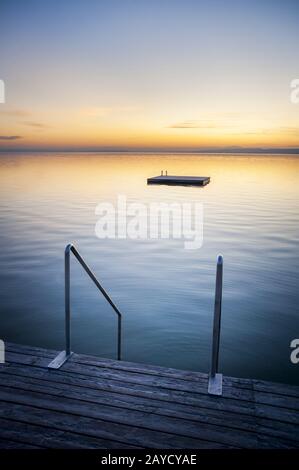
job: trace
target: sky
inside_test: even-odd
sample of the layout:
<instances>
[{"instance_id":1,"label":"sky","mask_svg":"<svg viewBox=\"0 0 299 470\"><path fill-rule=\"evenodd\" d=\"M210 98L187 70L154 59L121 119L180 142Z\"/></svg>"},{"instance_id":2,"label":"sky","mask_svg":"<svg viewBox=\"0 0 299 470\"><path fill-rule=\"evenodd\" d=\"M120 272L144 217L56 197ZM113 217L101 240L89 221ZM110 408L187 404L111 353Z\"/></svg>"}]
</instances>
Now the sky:
<instances>
[{"instance_id":1,"label":"sky","mask_svg":"<svg viewBox=\"0 0 299 470\"><path fill-rule=\"evenodd\" d=\"M299 77L299 0L145 0L0 0L0 78L5 82L5 103L0 104L0 149L87 150L191 150L236 148L255 149L299 148L299 106L290 101L291 80Z\"/></svg>"}]
</instances>

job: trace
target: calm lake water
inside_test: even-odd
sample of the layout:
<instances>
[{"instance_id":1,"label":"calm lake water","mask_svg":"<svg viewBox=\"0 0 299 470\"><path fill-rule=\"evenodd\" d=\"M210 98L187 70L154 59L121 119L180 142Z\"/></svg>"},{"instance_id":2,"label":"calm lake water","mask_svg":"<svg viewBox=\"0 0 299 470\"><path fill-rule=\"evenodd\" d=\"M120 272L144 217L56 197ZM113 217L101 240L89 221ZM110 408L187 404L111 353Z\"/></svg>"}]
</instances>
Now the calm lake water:
<instances>
[{"instance_id":1,"label":"calm lake water","mask_svg":"<svg viewBox=\"0 0 299 470\"><path fill-rule=\"evenodd\" d=\"M201 371L209 371L212 328L216 259L218 252L224 255L223 313L220 359L220 369L225 374L299 384L299 366L290 362L290 341L299 337L299 224L298 195L299 157L287 156L116 154L1 154L0 159L0 293L1 339L20 343L58 349L64 349L64 247L70 241L75 244L124 315L123 359ZM118 194L126 195L128 202L202 202L204 209L204 244L199 250L185 250L183 241L176 239L162 240L98 239L95 234L96 215L95 208L99 202L116 202ZM73 351L115 358L116 344L116 318L111 308L100 295L77 262L72 260ZM162 168L172 174L211 176L211 183L205 187L147 186L146 177L159 175Z\"/></svg>"}]
</instances>

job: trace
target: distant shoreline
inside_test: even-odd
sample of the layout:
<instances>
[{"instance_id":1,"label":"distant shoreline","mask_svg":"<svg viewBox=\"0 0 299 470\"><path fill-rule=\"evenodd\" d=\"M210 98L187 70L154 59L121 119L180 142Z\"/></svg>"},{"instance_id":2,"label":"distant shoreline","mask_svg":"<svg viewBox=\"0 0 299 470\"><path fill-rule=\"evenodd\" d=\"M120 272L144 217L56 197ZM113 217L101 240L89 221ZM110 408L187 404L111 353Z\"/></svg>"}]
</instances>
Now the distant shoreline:
<instances>
[{"instance_id":1,"label":"distant shoreline","mask_svg":"<svg viewBox=\"0 0 299 470\"><path fill-rule=\"evenodd\" d=\"M105 154L109 153L114 154L163 154L167 155L171 154L210 155L225 155L229 154L238 155L291 155L299 155L299 148L289 149L291 148L263 149L220 149L194 150L186 150L162 149L164 150L156 149L110 149L46 149L42 148L40 149L0 149L0 154L9 153L98 153Z\"/></svg>"}]
</instances>

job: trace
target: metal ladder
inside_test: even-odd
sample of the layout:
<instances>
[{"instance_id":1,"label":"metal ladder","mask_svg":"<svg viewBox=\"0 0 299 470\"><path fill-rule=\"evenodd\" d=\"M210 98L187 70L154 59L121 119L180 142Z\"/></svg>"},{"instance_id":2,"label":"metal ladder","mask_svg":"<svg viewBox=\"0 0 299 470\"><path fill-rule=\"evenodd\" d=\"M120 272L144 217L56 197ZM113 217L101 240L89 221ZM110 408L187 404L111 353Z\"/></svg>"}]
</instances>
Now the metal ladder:
<instances>
[{"instance_id":1,"label":"metal ladder","mask_svg":"<svg viewBox=\"0 0 299 470\"><path fill-rule=\"evenodd\" d=\"M111 306L117 315L118 323L117 352L117 359L121 361L121 343L122 315L93 273L81 256L76 248L71 244L67 244L65 251L65 350L61 352L53 359L47 367L51 369L58 369L72 356L71 345L71 319L70 296L70 254L72 253L76 258L94 283ZM209 374L208 389L208 393L214 395L222 395L222 374L218 373L220 340L221 320L222 298L223 270L223 257L219 255L217 261L214 311L213 334L212 346L211 369Z\"/></svg>"},{"instance_id":2,"label":"metal ladder","mask_svg":"<svg viewBox=\"0 0 299 470\"><path fill-rule=\"evenodd\" d=\"M122 315L96 277L81 256L76 248L71 244L67 244L65 251L65 350L59 353L54 360L49 363L48 368L53 369L58 369L72 356L71 345L71 318L70 295L70 258L71 252L75 256L88 275L111 306L117 315L118 323L117 352L117 359L121 361L121 339L122 319Z\"/></svg>"}]
</instances>

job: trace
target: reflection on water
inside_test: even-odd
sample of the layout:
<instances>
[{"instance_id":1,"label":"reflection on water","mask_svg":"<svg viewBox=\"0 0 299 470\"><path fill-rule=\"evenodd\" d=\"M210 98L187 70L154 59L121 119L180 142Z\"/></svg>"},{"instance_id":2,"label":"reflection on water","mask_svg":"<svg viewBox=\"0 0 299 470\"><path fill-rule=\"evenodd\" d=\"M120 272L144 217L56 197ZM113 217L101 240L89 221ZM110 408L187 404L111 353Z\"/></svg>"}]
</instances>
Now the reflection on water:
<instances>
[{"instance_id":1,"label":"reflection on water","mask_svg":"<svg viewBox=\"0 0 299 470\"><path fill-rule=\"evenodd\" d=\"M230 375L265 379L299 384L299 366L290 363L290 341L299 337L298 282L299 277L298 232L299 159L294 156L248 156L105 154L1 154L0 159L0 241L1 337L6 340L58 349L63 347L64 308L63 271L63 253L66 243L73 241L124 314L124 359L203 371L209 368L211 340L216 257L219 252L224 256L224 279L223 322L220 363L223 372ZM95 235L95 206L102 201L116 202L118 194L126 195L129 202L202 202L204 206L204 244L200 250L185 250L182 240L99 240ZM114 357L116 348L116 320L113 312L74 260L72 264L73 347L75 351ZM162 168L170 174L181 174L211 176L211 183L203 188L167 186L147 186L146 177L159 175Z\"/></svg>"}]
</instances>

